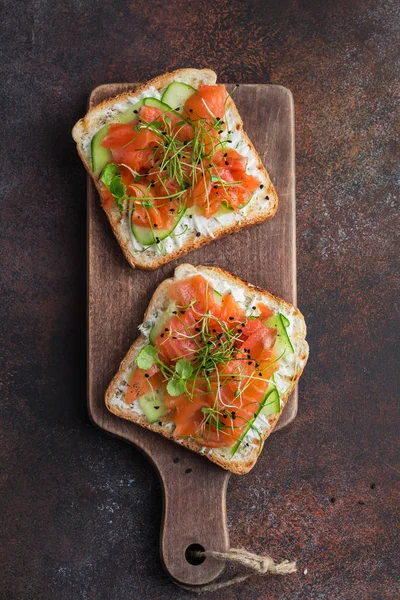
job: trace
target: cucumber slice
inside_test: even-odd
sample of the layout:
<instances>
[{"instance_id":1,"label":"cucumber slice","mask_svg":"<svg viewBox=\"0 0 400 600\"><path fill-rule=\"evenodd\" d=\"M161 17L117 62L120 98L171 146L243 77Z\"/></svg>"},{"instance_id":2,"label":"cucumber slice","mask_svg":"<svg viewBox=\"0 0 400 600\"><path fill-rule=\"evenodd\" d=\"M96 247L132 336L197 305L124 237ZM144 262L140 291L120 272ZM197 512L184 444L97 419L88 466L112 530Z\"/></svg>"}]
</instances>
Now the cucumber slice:
<instances>
[{"instance_id":1,"label":"cucumber slice","mask_svg":"<svg viewBox=\"0 0 400 600\"><path fill-rule=\"evenodd\" d=\"M183 210L175 215L175 220L173 226L169 229L158 229L147 227L149 228L136 225L131 222L131 226L132 232L138 242L144 246L149 246L158 243L168 237L175 229L179 223L185 211Z\"/></svg>"},{"instance_id":2,"label":"cucumber slice","mask_svg":"<svg viewBox=\"0 0 400 600\"><path fill-rule=\"evenodd\" d=\"M92 170L95 175L99 175L104 167L112 158L111 151L108 149L101 146L101 143L105 137L109 129L109 125L106 125L97 132L92 139L91 144Z\"/></svg>"},{"instance_id":3,"label":"cucumber slice","mask_svg":"<svg viewBox=\"0 0 400 600\"><path fill-rule=\"evenodd\" d=\"M101 146L101 143L107 134L111 123L120 123L125 124L135 120L136 116L135 110L136 112L143 104L143 99L130 107L125 111L113 118L94 135L91 142L92 172L98 176L104 167L112 158L111 151L108 149Z\"/></svg>"},{"instance_id":4,"label":"cucumber slice","mask_svg":"<svg viewBox=\"0 0 400 600\"><path fill-rule=\"evenodd\" d=\"M168 105L173 107L177 110L182 110L186 101L196 90L191 86L187 84L180 82L171 82L166 89L163 94L161 100Z\"/></svg>"},{"instance_id":5,"label":"cucumber slice","mask_svg":"<svg viewBox=\"0 0 400 600\"><path fill-rule=\"evenodd\" d=\"M233 208L224 203L223 202L216 213L215 212L214 218L225 215L226 214L230 214L234 212Z\"/></svg>"},{"instance_id":6,"label":"cucumber slice","mask_svg":"<svg viewBox=\"0 0 400 600\"><path fill-rule=\"evenodd\" d=\"M153 393L149 393L142 396L138 399L139 404L143 412L150 423L153 423L159 420L165 414L166 410L165 406L164 393L162 389L156 389Z\"/></svg>"},{"instance_id":7,"label":"cucumber slice","mask_svg":"<svg viewBox=\"0 0 400 600\"><path fill-rule=\"evenodd\" d=\"M215 214L214 217L223 216L221 215L229 214L233 213L234 209L223 202L218 210ZM253 196L250 196L250 197L245 204L241 205L239 208L240 210L247 206L251 200Z\"/></svg>"},{"instance_id":8,"label":"cucumber slice","mask_svg":"<svg viewBox=\"0 0 400 600\"><path fill-rule=\"evenodd\" d=\"M221 305L222 303L222 294L216 290L213 290L214 300L217 304Z\"/></svg>"},{"instance_id":9,"label":"cucumber slice","mask_svg":"<svg viewBox=\"0 0 400 600\"><path fill-rule=\"evenodd\" d=\"M280 398L279 393L274 382L274 379L272 375L271 381L267 389L266 396L263 403L263 407L261 408L260 413L264 415L269 416L276 414L280 412Z\"/></svg>"},{"instance_id":10,"label":"cucumber slice","mask_svg":"<svg viewBox=\"0 0 400 600\"><path fill-rule=\"evenodd\" d=\"M166 311L161 314L153 326L150 332L149 337L150 342L154 345L157 338L163 331L167 326L174 313L177 309L175 305L171 304Z\"/></svg>"},{"instance_id":11,"label":"cucumber slice","mask_svg":"<svg viewBox=\"0 0 400 600\"><path fill-rule=\"evenodd\" d=\"M285 351L285 353L294 353L294 349L292 343L286 330L289 325L290 325L290 321L286 317L280 313L276 314L265 321L265 323L268 327L277 329L277 343L279 351L281 352Z\"/></svg>"},{"instance_id":12,"label":"cucumber slice","mask_svg":"<svg viewBox=\"0 0 400 600\"><path fill-rule=\"evenodd\" d=\"M144 98L143 101L144 106L148 106L154 108L156 108L164 112L168 112L174 114L180 118L181 118L181 115L173 109L167 104L155 98L148 97L150 98Z\"/></svg>"},{"instance_id":13,"label":"cucumber slice","mask_svg":"<svg viewBox=\"0 0 400 600\"><path fill-rule=\"evenodd\" d=\"M248 423L244 431L239 439L233 447L231 451L231 456L234 456L240 445L248 432L253 426L256 419L259 414L263 414L267 416L279 413L280 411L280 399L278 391L275 385L273 375L271 381L268 387L265 395L253 417Z\"/></svg>"},{"instance_id":14,"label":"cucumber slice","mask_svg":"<svg viewBox=\"0 0 400 600\"><path fill-rule=\"evenodd\" d=\"M143 227L132 224L132 231L134 235L138 242L144 246L149 246L157 243L157 239L161 241L170 235L172 229L165 230L159 229L155 229Z\"/></svg>"}]
</instances>

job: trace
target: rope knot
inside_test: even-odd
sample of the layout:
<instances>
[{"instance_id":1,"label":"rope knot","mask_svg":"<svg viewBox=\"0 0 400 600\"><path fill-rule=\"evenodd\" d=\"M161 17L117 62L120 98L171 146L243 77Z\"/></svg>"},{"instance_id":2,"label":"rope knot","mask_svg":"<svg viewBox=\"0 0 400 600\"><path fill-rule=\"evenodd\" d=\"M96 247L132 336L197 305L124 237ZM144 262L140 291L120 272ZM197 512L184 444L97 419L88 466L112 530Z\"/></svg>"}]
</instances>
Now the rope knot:
<instances>
[{"instance_id":1,"label":"rope knot","mask_svg":"<svg viewBox=\"0 0 400 600\"><path fill-rule=\"evenodd\" d=\"M296 572L296 563L285 560L280 563L276 564L270 556L259 556L240 548L232 548L225 552L212 551L196 552L196 556L211 557L217 560L225 561L236 562L251 570L253 572L243 575L239 575L227 581L213 583L195 588L187 586L181 586L188 590L199 593L209 591L215 591L236 583L239 583L249 578L253 574L265 575L269 574L284 575Z\"/></svg>"},{"instance_id":2,"label":"rope knot","mask_svg":"<svg viewBox=\"0 0 400 600\"><path fill-rule=\"evenodd\" d=\"M268 556L264 556L266 557L260 557L261 559L259 570L259 573L264 575L271 571L271 573L275 572L276 567L272 558Z\"/></svg>"}]
</instances>

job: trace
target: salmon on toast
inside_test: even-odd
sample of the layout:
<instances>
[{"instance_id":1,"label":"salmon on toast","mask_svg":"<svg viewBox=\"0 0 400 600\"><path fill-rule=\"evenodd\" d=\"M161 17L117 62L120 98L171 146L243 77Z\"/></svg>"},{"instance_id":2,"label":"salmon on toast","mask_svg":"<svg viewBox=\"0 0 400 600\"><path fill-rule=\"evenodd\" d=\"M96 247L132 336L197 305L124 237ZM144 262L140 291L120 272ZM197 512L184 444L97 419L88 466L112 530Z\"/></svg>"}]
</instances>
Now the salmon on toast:
<instances>
[{"instance_id":1,"label":"salmon on toast","mask_svg":"<svg viewBox=\"0 0 400 600\"><path fill-rule=\"evenodd\" d=\"M185 264L176 268L174 278L165 280L157 289L151 301L140 329L141 335L132 346L106 393L106 405L111 412L153 430L190 449L202 454L222 467L237 473L248 472L255 463L265 440L276 425L283 408L307 361L308 347L305 337L306 329L303 317L295 307L216 267L195 267Z\"/></svg>"},{"instance_id":2,"label":"salmon on toast","mask_svg":"<svg viewBox=\"0 0 400 600\"><path fill-rule=\"evenodd\" d=\"M99 192L101 203L130 265L141 269L153 269L217 238L272 217L277 210L278 202L274 187L254 147L244 131L242 121L234 102L234 92L228 93L225 85L216 83L216 74L208 69L182 69L156 78L138 89L103 102L91 109L72 129L79 153Z\"/></svg>"}]
</instances>

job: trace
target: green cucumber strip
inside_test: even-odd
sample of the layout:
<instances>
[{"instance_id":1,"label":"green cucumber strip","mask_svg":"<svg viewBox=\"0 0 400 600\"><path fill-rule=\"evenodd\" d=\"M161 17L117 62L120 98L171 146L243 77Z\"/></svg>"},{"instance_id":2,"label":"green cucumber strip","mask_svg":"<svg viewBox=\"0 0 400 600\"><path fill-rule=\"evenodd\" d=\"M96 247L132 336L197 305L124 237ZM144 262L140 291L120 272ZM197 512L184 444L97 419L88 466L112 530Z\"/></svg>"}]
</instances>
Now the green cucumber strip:
<instances>
[{"instance_id":1,"label":"green cucumber strip","mask_svg":"<svg viewBox=\"0 0 400 600\"><path fill-rule=\"evenodd\" d=\"M152 227L144 227L138 226L132 223L131 216L130 212L131 229L133 234L139 243L145 246L149 246L158 243L157 240L161 241L165 239L172 234L175 229L179 223L185 211L183 210L175 215L176 219L172 227L169 229L161 230L163 229L156 229Z\"/></svg>"},{"instance_id":2,"label":"green cucumber strip","mask_svg":"<svg viewBox=\"0 0 400 600\"><path fill-rule=\"evenodd\" d=\"M149 341L154 345L157 338L163 331L167 326L169 322L173 315L173 312L177 310L176 305L172 304L160 315L154 324L150 332L149 337Z\"/></svg>"},{"instance_id":3,"label":"green cucumber strip","mask_svg":"<svg viewBox=\"0 0 400 600\"><path fill-rule=\"evenodd\" d=\"M233 208L224 202L223 201L220 207L216 213L215 212L214 218L227 214L231 214L235 210ZM239 209L240 210L247 206L251 200L253 196L250 196L246 203L240 206Z\"/></svg>"},{"instance_id":4,"label":"green cucumber strip","mask_svg":"<svg viewBox=\"0 0 400 600\"><path fill-rule=\"evenodd\" d=\"M230 214L234 212L233 208L224 203L223 202L216 213L215 212L214 218L227 214Z\"/></svg>"},{"instance_id":5,"label":"green cucumber strip","mask_svg":"<svg viewBox=\"0 0 400 600\"><path fill-rule=\"evenodd\" d=\"M159 100L158 99L149 97L150 98L144 98L143 101L144 106L148 106L153 108L157 108L163 112L168 112L174 114L180 118L181 120L182 118L183 117L170 106Z\"/></svg>"},{"instance_id":6,"label":"green cucumber strip","mask_svg":"<svg viewBox=\"0 0 400 600\"><path fill-rule=\"evenodd\" d=\"M260 404L253 418L249 422L246 427L243 433L239 439L233 447L231 451L231 456L234 456L239 447L247 433L252 428L257 417L260 413L267 415L277 414L280 410L280 403L279 394L272 377L272 379L267 389L266 394L263 400ZM262 413L264 407L270 407L270 412L266 412ZM276 397L278 398L279 408L277 406L277 402Z\"/></svg>"},{"instance_id":7,"label":"green cucumber strip","mask_svg":"<svg viewBox=\"0 0 400 600\"><path fill-rule=\"evenodd\" d=\"M264 415L269 416L276 414L280 412L280 397L277 389L274 383L272 391L271 390L267 401L259 413Z\"/></svg>"},{"instance_id":8,"label":"green cucumber strip","mask_svg":"<svg viewBox=\"0 0 400 600\"><path fill-rule=\"evenodd\" d=\"M287 328L290 324L290 322L282 313L278 313L265 321L266 326L277 329L277 340L278 348L282 350L286 351L290 353L294 353L294 348L287 332Z\"/></svg>"},{"instance_id":9,"label":"green cucumber strip","mask_svg":"<svg viewBox=\"0 0 400 600\"><path fill-rule=\"evenodd\" d=\"M112 157L110 150L101 146L101 143L107 134L111 123L119 123L126 124L135 120L136 116L135 110L136 112L143 104L143 100L141 100L118 115L112 118L109 122L96 132L92 139L91 144L92 170L94 174L99 175L106 163L110 161Z\"/></svg>"},{"instance_id":10,"label":"green cucumber strip","mask_svg":"<svg viewBox=\"0 0 400 600\"><path fill-rule=\"evenodd\" d=\"M138 401L141 408L144 414L150 423L153 423L157 421L162 418L166 411L165 405L164 394L163 390L157 389L153 393L149 393L139 397Z\"/></svg>"},{"instance_id":11,"label":"green cucumber strip","mask_svg":"<svg viewBox=\"0 0 400 600\"><path fill-rule=\"evenodd\" d=\"M156 230L149 228L139 226L132 224L132 232L139 243L144 246L148 246L152 245L156 243L156 237L161 241L170 235L171 231L170 229L166 230Z\"/></svg>"},{"instance_id":12,"label":"green cucumber strip","mask_svg":"<svg viewBox=\"0 0 400 600\"><path fill-rule=\"evenodd\" d=\"M109 125L106 125L97 132L93 137L91 141L92 170L95 175L99 175L106 164L112 159L112 155L110 150L102 146L101 143L105 137L109 129Z\"/></svg>"},{"instance_id":13,"label":"green cucumber strip","mask_svg":"<svg viewBox=\"0 0 400 600\"><path fill-rule=\"evenodd\" d=\"M222 294L214 289L213 292L214 297L214 301L218 304L222 304Z\"/></svg>"},{"instance_id":14,"label":"green cucumber strip","mask_svg":"<svg viewBox=\"0 0 400 600\"><path fill-rule=\"evenodd\" d=\"M191 86L187 84L179 82L171 82L166 89L163 94L161 100L168 105L174 107L175 110L182 110L186 101L196 90Z\"/></svg>"}]
</instances>

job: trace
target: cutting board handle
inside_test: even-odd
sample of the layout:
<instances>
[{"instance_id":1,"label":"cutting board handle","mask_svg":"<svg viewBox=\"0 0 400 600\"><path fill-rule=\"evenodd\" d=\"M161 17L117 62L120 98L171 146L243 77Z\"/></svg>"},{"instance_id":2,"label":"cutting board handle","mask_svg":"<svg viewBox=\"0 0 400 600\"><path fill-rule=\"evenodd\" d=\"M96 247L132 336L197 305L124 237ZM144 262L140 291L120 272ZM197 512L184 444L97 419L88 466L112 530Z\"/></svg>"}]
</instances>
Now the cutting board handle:
<instances>
[{"instance_id":1,"label":"cutting board handle","mask_svg":"<svg viewBox=\"0 0 400 600\"><path fill-rule=\"evenodd\" d=\"M166 570L176 583L188 585L202 585L214 580L224 570L224 564L212 558L198 559L193 554L193 550L204 550L226 551L229 547L229 539L226 518L226 492L229 473L210 463L202 457L191 453L177 446L176 450L155 460L162 481L164 497L164 508L160 544L161 559Z\"/></svg>"}]
</instances>

